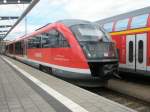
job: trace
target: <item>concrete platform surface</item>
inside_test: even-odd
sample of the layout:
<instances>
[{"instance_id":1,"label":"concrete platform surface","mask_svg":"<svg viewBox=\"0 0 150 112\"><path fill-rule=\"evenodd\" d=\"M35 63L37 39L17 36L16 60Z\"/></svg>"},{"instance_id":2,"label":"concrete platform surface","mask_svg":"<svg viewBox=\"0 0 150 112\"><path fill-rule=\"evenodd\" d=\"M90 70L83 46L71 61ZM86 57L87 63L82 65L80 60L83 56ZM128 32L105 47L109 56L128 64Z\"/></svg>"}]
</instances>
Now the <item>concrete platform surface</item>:
<instances>
[{"instance_id":1,"label":"concrete platform surface","mask_svg":"<svg viewBox=\"0 0 150 112\"><path fill-rule=\"evenodd\" d=\"M41 93L41 94L45 94L41 91L44 91L49 94L44 95L48 100L48 96L51 96L55 98L55 100L59 101L60 102L72 111L80 112L135 112L135 111L131 109L117 103L109 100L101 96L95 94L76 86L50 75L42 72L34 68L15 60L7 57L1 57L14 68L18 70L15 70L23 73L17 74L20 76L33 87L36 88L36 85L38 85L40 88L37 89L35 89ZM62 98L60 97L64 97L72 103L68 104L67 104L65 100ZM34 84L32 84L33 82L29 79L33 79L34 80ZM57 96L52 94L55 93L59 95ZM45 86L46 89L43 88L42 87L42 85ZM23 75L23 74L27 74L28 75ZM71 109L74 107L74 109L72 110ZM5 69L5 68L6 67L2 68ZM49 92L50 90L51 92L51 93ZM79 108L81 109L76 109ZM50 101L49 99L48 101ZM57 106L59 106L58 104ZM50 110L49 112L51 112ZM81 111L82 110L84 111Z\"/></svg>"},{"instance_id":2,"label":"concrete platform surface","mask_svg":"<svg viewBox=\"0 0 150 112\"><path fill-rule=\"evenodd\" d=\"M17 74L17 72L0 58L0 112L55 112L58 110L54 108L48 103L34 90L20 77ZM62 112L61 110L60 112ZM63 108L62 109L63 111Z\"/></svg>"}]
</instances>

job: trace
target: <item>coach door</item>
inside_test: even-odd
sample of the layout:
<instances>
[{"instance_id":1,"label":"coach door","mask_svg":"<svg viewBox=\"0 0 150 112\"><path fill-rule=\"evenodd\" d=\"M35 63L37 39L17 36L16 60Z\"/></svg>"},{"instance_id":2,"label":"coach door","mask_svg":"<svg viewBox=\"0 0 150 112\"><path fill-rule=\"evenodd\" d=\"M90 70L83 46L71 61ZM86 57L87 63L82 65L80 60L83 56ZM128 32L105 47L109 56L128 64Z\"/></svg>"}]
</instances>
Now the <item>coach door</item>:
<instances>
[{"instance_id":1,"label":"coach door","mask_svg":"<svg viewBox=\"0 0 150 112\"><path fill-rule=\"evenodd\" d=\"M133 69L136 70L146 70L146 57L147 51L146 53L147 49L147 35L145 32L144 34L128 35L127 34L126 47L126 56L127 68Z\"/></svg>"},{"instance_id":2,"label":"coach door","mask_svg":"<svg viewBox=\"0 0 150 112\"><path fill-rule=\"evenodd\" d=\"M137 34L136 37L136 69L139 70L146 70L146 65L147 59L146 61L147 57L146 59L147 55L146 57L147 53L147 34L145 33L143 34Z\"/></svg>"},{"instance_id":3,"label":"coach door","mask_svg":"<svg viewBox=\"0 0 150 112\"><path fill-rule=\"evenodd\" d=\"M127 66L126 67L128 68L135 69L135 35L127 35L126 40L126 62Z\"/></svg>"}]
</instances>

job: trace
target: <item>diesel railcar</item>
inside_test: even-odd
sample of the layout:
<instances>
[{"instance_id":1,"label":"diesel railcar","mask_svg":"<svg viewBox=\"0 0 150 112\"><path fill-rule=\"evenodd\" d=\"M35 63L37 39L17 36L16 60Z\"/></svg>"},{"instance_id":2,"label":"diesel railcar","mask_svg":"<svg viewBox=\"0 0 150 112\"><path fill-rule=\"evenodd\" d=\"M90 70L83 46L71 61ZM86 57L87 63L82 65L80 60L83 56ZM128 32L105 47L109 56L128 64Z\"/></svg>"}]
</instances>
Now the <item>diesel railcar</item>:
<instances>
[{"instance_id":1,"label":"diesel railcar","mask_svg":"<svg viewBox=\"0 0 150 112\"><path fill-rule=\"evenodd\" d=\"M109 79L112 75L117 73L118 68L118 60L115 45L111 40L109 36L96 24L88 21L78 20L64 20L49 24L37 30L30 34L20 38L12 42L7 45L7 55L14 57L19 60L37 65L41 70L45 70L54 75L61 78L68 79L82 86L99 86L104 82Z\"/></svg>"}]
</instances>

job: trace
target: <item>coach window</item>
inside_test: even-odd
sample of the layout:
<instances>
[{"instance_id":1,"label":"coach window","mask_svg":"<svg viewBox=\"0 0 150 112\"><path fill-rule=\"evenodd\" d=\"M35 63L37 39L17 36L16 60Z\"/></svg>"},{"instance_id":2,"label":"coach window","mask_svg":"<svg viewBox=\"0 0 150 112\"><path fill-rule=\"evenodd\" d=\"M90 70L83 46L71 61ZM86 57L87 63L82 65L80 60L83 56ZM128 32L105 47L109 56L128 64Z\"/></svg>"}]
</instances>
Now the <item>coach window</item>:
<instances>
[{"instance_id":1,"label":"coach window","mask_svg":"<svg viewBox=\"0 0 150 112\"><path fill-rule=\"evenodd\" d=\"M131 27L131 28L135 28L146 27L149 14L146 14L138 16L132 18Z\"/></svg>"},{"instance_id":2,"label":"coach window","mask_svg":"<svg viewBox=\"0 0 150 112\"><path fill-rule=\"evenodd\" d=\"M9 46L9 53L13 54L13 50L14 46L15 45L11 44Z\"/></svg>"},{"instance_id":3,"label":"coach window","mask_svg":"<svg viewBox=\"0 0 150 112\"><path fill-rule=\"evenodd\" d=\"M112 32L113 26L113 22L109 23L104 24L103 28L108 32Z\"/></svg>"},{"instance_id":4,"label":"coach window","mask_svg":"<svg viewBox=\"0 0 150 112\"><path fill-rule=\"evenodd\" d=\"M57 47L58 43L58 38L56 36L56 31L54 30L52 30L46 33L42 33L42 40L41 45L42 43L42 48L53 48Z\"/></svg>"},{"instance_id":5,"label":"coach window","mask_svg":"<svg viewBox=\"0 0 150 112\"><path fill-rule=\"evenodd\" d=\"M50 46L49 33L42 33L41 36L42 34L41 42L42 48L49 48Z\"/></svg>"},{"instance_id":6,"label":"coach window","mask_svg":"<svg viewBox=\"0 0 150 112\"><path fill-rule=\"evenodd\" d=\"M59 33L58 37L59 36L58 40L59 42L59 47L69 47L69 44L66 39L62 34L58 32Z\"/></svg>"},{"instance_id":7,"label":"coach window","mask_svg":"<svg viewBox=\"0 0 150 112\"><path fill-rule=\"evenodd\" d=\"M15 45L15 54L21 54L19 55L23 54L23 49L21 41L20 42L16 42Z\"/></svg>"},{"instance_id":8,"label":"coach window","mask_svg":"<svg viewBox=\"0 0 150 112\"><path fill-rule=\"evenodd\" d=\"M28 40L28 48L41 48L41 35L36 35L38 36L35 36Z\"/></svg>"},{"instance_id":9,"label":"coach window","mask_svg":"<svg viewBox=\"0 0 150 112\"><path fill-rule=\"evenodd\" d=\"M29 39L28 40L28 48L33 48L33 43L32 45L33 41L33 38Z\"/></svg>"},{"instance_id":10,"label":"coach window","mask_svg":"<svg viewBox=\"0 0 150 112\"><path fill-rule=\"evenodd\" d=\"M56 30L52 30L47 33L43 33L42 36L42 47L45 48L52 48L65 47L69 47L69 45L67 41L63 35L59 32Z\"/></svg>"},{"instance_id":11,"label":"coach window","mask_svg":"<svg viewBox=\"0 0 150 112\"><path fill-rule=\"evenodd\" d=\"M124 20L120 20L116 23L115 30L116 31L126 30L127 28L129 19L122 19Z\"/></svg>"},{"instance_id":12,"label":"coach window","mask_svg":"<svg viewBox=\"0 0 150 112\"><path fill-rule=\"evenodd\" d=\"M48 35L49 33L49 47L54 48L55 48L59 47L58 42L59 35L57 31L56 30L53 30L49 31Z\"/></svg>"}]
</instances>

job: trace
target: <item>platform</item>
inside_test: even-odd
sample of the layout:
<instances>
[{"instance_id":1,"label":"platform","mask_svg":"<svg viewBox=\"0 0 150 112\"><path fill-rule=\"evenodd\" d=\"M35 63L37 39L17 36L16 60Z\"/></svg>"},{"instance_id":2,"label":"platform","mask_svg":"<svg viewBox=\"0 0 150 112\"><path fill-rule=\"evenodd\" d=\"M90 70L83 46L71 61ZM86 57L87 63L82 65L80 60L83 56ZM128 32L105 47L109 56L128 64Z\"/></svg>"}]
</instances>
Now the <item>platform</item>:
<instances>
[{"instance_id":1,"label":"platform","mask_svg":"<svg viewBox=\"0 0 150 112\"><path fill-rule=\"evenodd\" d=\"M19 77L13 69L0 58L0 112L56 112L54 108L50 105L36 92L24 81Z\"/></svg>"},{"instance_id":2,"label":"platform","mask_svg":"<svg viewBox=\"0 0 150 112\"><path fill-rule=\"evenodd\" d=\"M24 111L29 112L55 112L53 111L62 112L67 112L71 111L78 112L135 112L135 111L131 109L114 102L105 98L95 94L76 86L50 75L42 72L34 68L20 62L4 56L1 56L0 61L1 64L0 69L0 97L3 101L0 101L0 111L2 107L3 110L5 110L1 112L20 112ZM12 111L13 108L17 110ZM7 65L9 64L10 66Z\"/></svg>"}]
</instances>

